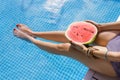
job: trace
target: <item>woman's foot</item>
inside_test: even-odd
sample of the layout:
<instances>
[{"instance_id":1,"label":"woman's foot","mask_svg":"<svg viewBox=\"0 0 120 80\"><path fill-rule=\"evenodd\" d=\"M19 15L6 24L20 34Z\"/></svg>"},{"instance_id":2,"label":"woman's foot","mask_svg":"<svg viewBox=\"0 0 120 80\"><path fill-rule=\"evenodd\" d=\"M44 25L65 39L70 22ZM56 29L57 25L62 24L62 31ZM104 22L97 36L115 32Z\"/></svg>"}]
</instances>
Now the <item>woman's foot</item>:
<instances>
[{"instance_id":1,"label":"woman's foot","mask_svg":"<svg viewBox=\"0 0 120 80\"><path fill-rule=\"evenodd\" d=\"M26 26L27 25L22 24L18 24L16 25L18 29L27 34L33 37L36 37L33 35L33 31Z\"/></svg>"},{"instance_id":2,"label":"woman's foot","mask_svg":"<svg viewBox=\"0 0 120 80\"><path fill-rule=\"evenodd\" d=\"M18 29L14 29L13 32L13 34L17 37L25 40L30 41L34 39L33 37L25 33Z\"/></svg>"}]
</instances>

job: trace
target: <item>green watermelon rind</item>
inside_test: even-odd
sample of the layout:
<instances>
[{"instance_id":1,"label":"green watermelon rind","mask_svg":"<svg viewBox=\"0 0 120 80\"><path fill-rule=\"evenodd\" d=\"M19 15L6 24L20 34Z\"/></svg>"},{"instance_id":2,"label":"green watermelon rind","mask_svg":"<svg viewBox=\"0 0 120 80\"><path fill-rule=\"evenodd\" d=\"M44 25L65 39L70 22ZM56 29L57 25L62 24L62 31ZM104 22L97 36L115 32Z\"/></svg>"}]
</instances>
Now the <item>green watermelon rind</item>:
<instances>
[{"instance_id":1,"label":"green watermelon rind","mask_svg":"<svg viewBox=\"0 0 120 80\"><path fill-rule=\"evenodd\" d=\"M96 38L96 34L92 39L92 40L85 43L83 43L87 45L93 43Z\"/></svg>"},{"instance_id":2,"label":"green watermelon rind","mask_svg":"<svg viewBox=\"0 0 120 80\"><path fill-rule=\"evenodd\" d=\"M95 25L94 26L96 30L96 32L94 36L92 37L94 38L90 38L92 39L87 42L83 43L80 44L84 44L87 45L93 43L96 38L98 31ZM68 32L72 24L77 23L79 22L74 22L70 24L68 28L65 32L65 35L68 40L72 41L72 39L71 39L67 36L67 32ZM75 42L79 44L81 42ZM78 21L81 22L85 22L83 21ZM86 22L84 23L89 23L87 22ZM89 24L91 24L90 22Z\"/></svg>"}]
</instances>

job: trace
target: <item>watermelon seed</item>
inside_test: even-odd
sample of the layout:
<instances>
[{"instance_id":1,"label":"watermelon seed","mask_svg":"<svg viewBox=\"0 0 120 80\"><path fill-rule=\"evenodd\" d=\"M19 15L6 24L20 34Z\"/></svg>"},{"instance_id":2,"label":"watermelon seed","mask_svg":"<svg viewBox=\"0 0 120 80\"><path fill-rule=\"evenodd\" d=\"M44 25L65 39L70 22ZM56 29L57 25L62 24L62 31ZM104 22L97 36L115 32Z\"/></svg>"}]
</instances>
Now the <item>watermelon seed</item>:
<instances>
[{"instance_id":1,"label":"watermelon seed","mask_svg":"<svg viewBox=\"0 0 120 80\"><path fill-rule=\"evenodd\" d=\"M78 26L74 26L72 27L78 28Z\"/></svg>"},{"instance_id":2,"label":"watermelon seed","mask_svg":"<svg viewBox=\"0 0 120 80\"><path fill-rule=\"evenodd\" d=\"M84 28L82 29L86 30L88 29Z\"/></svg>"},{"instance_id":3,"label":"watermelon seed","mask_svg":"<svg viewBox=\"0 0 120 80\"><path fill-rule=\"evenodd\" d=\"M85 28L83 29L86 30L92 33L94 33L94 32Z\"/></svg>"},{"instance_id":4,"label":"watermelon seed","mask_svg":"<svg viewBox=\"0 0 120 80\"><path fill-rule=\"evenodd\" d=\"M77 35L78 36L79 36L78 32Z\"/></svg>"},{"instance_id":5,"label":"watermelon seed","mask_svg":"<svg viewBox=\"0 0 120 80\"><path fill-rule=\"evenodd\" d=\"M93 31L89 30L91 33L95 33Z\"/></svg>"}]
</instances>

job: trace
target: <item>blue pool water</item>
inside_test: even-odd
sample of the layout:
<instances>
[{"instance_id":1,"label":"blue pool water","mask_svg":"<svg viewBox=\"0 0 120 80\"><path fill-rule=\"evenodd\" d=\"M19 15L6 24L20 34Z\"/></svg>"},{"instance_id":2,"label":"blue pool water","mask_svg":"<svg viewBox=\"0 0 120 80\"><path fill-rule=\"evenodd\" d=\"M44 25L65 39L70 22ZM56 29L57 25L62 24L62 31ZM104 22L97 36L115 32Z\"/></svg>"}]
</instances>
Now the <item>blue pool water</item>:
<instances>
[{"instance_id":1,"label":"blue pool water","mask_svg":"<svg viewBox=\"0 0 120 80\"><path fill-rule=\"evenodd\" d=\"M32 44L14 37L12 31L16 24L18 23L22 23L28 25L32 30L39 31L43 31L66 30L68 25L72 22L74 21L93 20L100 23L109 22L115 21L120 13L120 1L118 0L0 0L0 80L82 80L84 77L88 69L86 66L79 62L71 58L70 58L63 56L54 55L40 49L34 45Z\"/></svg>"}]
</instances>

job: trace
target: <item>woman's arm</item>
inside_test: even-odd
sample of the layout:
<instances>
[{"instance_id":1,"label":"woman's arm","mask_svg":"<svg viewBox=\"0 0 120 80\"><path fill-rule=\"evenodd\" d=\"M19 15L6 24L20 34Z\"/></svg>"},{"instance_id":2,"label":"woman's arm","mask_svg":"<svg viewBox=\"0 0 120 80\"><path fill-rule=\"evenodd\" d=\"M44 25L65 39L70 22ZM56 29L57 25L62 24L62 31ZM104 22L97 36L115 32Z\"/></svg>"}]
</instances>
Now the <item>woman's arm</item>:
<instances>
[{"instance_id":1,"label":"woman's arm","mask_svg":"<svg viewBox=\"0 0 120 80\"><path fill-rule=\"evenodd\" d=\"M97 58L98 59L102 59L110 61L113 61L120 62L120 52L117 52L107 51L107 48L106 47L98 46L88 47L88 48L81 44L75 43L76 42L71 42L72 45L71 46L75 48L84 54L85 54L89 57ZM89 50L91 51L88 51Z\"/></svg>"},{"instance_id":2,"label":"woman's arm","mask_svg":"<svg viewBox=\"0 0 120 80\"><path fill-rule=\"evenodd\" d=\"M99 27L101 31L110 31L111 29L111 31L115 30L116 31L120 31L120 21L116 22L107 23L99 24Z\"/></svg>"},{"instance_id":3,"label":"woman's arm","mask_svg":"<svg viewBox=\"0 0 120 80\"><path fill-rule=\"evenodd\" d=\"M103 51L97 51L97 50L93 52L93 55L99 58L98 58L105 59L105 60L107 59L108 61L115 61L115 62L120 62L120 52L112 52L113 51L103 52ZM106 54L107 54L107 55ZM106 55L106 56L105 56Z\"/></svg>"},{"instance_id":4,"label":"woman's arm","mask_svg":"<svg viewBox=\"0 0 120 80\"><path fill-rule=\"evenodd\" d=\"M116 61L119 62L120 62L120 52L118 52L108 51L106 47L98 46L94 46L91 48L94 48L92 52L91 50L92 53L91 54L99 58L104 59L110 61L115 61L116 63Z\"/></svg>"},{"instance_id":5,"label":"woman's arm","mask_svg":"<svg viewBox=\"0 0 120 80\"><path fill-rule=\"evenodd\" d=\"M86 22L90 23L96 26L97 27L99 32L104 31L120 31L120 21L108 23L100 23L102 24L98 23L97 23L93 21L87 20Z\"/></svg>"}]
</instances>

